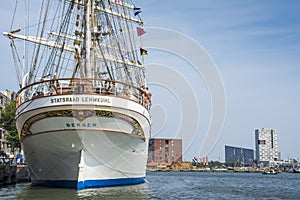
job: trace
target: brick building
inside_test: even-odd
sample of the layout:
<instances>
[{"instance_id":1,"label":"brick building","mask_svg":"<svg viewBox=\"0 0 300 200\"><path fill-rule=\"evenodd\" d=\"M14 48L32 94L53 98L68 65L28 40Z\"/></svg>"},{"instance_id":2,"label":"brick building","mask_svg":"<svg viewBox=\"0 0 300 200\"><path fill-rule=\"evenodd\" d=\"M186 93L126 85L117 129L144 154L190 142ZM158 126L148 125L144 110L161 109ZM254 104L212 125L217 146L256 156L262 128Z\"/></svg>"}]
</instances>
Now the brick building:
<instances>
[{"instance_id":1,"label":"brick building","mask_svg":"<svg viewBox=\"0 0 300 200\"><path fill-rule=\"evenodd\" d=\"M176 139L156 138L152 138L154 139L150 139L149 143L148 156L148 162L163 163L168 163L170 164L176 162L182 162L182 139Z\"/></svg>"}]
</instances>

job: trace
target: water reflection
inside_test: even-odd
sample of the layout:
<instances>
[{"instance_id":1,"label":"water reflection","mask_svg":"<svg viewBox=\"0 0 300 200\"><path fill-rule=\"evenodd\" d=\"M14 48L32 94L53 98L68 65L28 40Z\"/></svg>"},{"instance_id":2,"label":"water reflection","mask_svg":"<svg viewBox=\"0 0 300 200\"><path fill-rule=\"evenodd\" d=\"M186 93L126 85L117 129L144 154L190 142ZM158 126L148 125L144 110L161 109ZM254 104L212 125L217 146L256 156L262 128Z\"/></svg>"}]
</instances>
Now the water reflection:
<instances>
[{"instance_id":1,"label":"water reflection","mask_svg":"<svg viewBox=\"0 0 300 200\"><path fill-rule=\"evenodd\" d=\"M105 188L89 189L77 191L77 195L78 199L94 199L95 197L103 199L148 199L148 193L149 191L147 182L142 184L122 187L109 187Z\"/></svg>"},{"instance_id":2,"label":"water reflection","mask_svg":"<svg viewBox=\"0 0 300 200\"><path fill-rule=\"evenodd\" d=\"M20 188L19 194L18 194L16 199L41 199L45 200L59 199L75 199L77 198L76 195L77 190L73 189L54 188L50 188L37 186L32 186L30 183L25 185L23 183L23 188Z\"/></svg>"},{"instance_id":3,"label":"water reflection","mask_svg":"<svg viewBox=\"0 0 300 200\"><path fill-rule=\"evenodd\" d=\"M33 186L29 183L25 183L20 185L19 183L17 187L11 187L11 195L6 194L6 199L10 199L9 196L15 199L57 199L149 199L149 192L148 183L146 183L135 185L126 186L118 187L112 187L89 189L79 190L74 189L52 188Z\"/></svg>"},{"instance_id":4,"label":"water reflection","mask_svg":"<svg viewBox=\"0 0 300 200\"><path fill-rule=\"evenodd\" d=\"M154 172L152 173L147 173L147 182L143 184L137 185L118 187L112 187L93 189L87 189L79 191L72 189L49 188L32 186L30 183L21 183L11 186L0 187L0 199L52 199L119 199L123 200L130 199L181 199L299 199L300 195L300 174L290 173L283 173L273 176L267 176L260 173L254 173L198 172Z\"/></svg>"}]
</instances>

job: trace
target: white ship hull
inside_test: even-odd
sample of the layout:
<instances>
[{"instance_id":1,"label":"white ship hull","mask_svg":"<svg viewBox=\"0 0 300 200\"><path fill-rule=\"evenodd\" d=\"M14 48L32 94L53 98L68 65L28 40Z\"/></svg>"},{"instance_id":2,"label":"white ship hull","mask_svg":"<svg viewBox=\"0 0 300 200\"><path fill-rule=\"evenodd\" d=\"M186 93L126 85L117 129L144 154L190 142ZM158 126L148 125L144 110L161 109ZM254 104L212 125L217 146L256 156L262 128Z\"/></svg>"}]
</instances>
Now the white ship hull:
<instances>
[{"instance_id":1,"label":"white ship hull","mask_svg":"<svg viewBox=\"0 0 300 200\"><path fill-rule=\"evenodd\" d=\"M145 74L146 68L143 64L143 56L147 54L147 50L143 49L140 44L141 36L146 32L140 27L144 25L140 16L141 8L135 6L131 1L123 0L105 1L53 0L45 6L44 3L38 10L36 3L24 3L32 11L33 17L26 13L26 18L36 18L36 10L40 13L37 21L24 27L18 23L14 24L17 29L2 33L10 39L20 89L17 94L16 101L17 105L16 120L17 126L25 156L26 162L29 166L32 182L36 184L65 187L84 188L139 183L144 181L146 167L148 142L150 131L150 118L149 113L152 95L148 89ZM14 41L19 39L24 41L26 45L18 46ZM17 5L13 16L23 13L17 10L23 6ZM20 62L20 57L24 57L24 63Z\"/></svg>"},{"instance_id":2,"label":"white ship hull","mask_svg":"<svg viewBox=\"0 0 300 200\"><path fill-rule=\"evenodd\" d=\"M144 182L146 167L150 126L149 114L147 109L136 102L130 100L112 96L90 95L64 95L60 96L53 96L38 98L27 102L18 107L17 114L17 127L21 138L26 160L30 170L31 179L34 184L53 186L78 188L79 189L94 187L110 186L128 184L135 184Z\"/></svg>"}]
</instances>

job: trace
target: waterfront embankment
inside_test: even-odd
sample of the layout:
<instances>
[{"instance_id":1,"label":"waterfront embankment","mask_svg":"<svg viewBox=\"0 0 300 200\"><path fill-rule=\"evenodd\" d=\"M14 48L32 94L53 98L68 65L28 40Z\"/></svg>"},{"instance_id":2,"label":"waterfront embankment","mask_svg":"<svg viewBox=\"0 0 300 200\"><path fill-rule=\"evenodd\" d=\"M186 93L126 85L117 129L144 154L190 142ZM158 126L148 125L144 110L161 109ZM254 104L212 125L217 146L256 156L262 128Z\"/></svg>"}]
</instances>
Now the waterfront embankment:
<instances>
[{"instance_id":1,"label":"waterfront embankment","mask_svg":"<svg viewBox=\"0 0 300 200\"><path fill-rule=\"evenodd\" d=\"M29 168L25 165L17 165L16 163L16 159L6 158L0 158L0 186L7 185L16 184L17 182L30 181L30 177L28 169Z\"/></svg>"}]
</instances>

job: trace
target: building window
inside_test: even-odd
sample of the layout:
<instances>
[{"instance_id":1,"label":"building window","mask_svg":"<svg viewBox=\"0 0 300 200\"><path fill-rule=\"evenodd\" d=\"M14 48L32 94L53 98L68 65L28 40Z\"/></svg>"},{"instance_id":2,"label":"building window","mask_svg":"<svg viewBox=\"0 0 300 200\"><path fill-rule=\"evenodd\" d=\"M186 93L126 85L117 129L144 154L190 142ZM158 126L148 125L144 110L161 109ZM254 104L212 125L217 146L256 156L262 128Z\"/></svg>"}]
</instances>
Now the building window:
<instances>
[{"instance_id":1,"label":"building window","mask_svg":"<svg viewBox=\"0 0 300 200\"><path fill-rule=\"evenodd\" d=\"M259 144L264 144L265 146L266 142L265 140L258 140L258 144L261 145Z\"/></svg>"}]
</instances>

